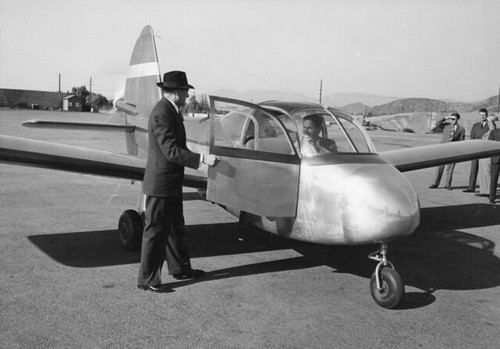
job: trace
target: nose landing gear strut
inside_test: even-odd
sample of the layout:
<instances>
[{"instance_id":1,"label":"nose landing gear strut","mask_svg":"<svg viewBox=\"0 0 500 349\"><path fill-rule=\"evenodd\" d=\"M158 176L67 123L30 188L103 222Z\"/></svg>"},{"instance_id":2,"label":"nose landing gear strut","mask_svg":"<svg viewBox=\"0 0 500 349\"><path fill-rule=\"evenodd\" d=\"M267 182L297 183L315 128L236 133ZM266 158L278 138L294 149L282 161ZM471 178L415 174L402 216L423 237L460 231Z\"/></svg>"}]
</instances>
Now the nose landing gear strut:
<instances>
[{"instance_id":1,"label":"nose landing gear strut","mask_svg":"<svg viewBox=\"0 0 500 349\"><path fill-rule=\"evenodd\" d=\"M386 256L387 252L387 243L381 243L380 250L376 251L367 257L379 262L371 278L370 287L371 294L376 303L383 308L392 309L398 306L402 300L404 295L404 285L399 274L395 269L392 263L388 261Z\"/></svg>"}]
</instances>

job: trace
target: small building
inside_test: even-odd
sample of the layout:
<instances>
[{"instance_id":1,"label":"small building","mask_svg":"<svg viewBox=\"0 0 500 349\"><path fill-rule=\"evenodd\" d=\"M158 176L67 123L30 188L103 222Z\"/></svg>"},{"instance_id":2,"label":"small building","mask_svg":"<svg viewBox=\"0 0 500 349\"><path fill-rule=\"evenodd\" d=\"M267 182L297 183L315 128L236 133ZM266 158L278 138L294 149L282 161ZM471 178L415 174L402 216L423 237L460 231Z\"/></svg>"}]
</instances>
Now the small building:
<instances>
[{"instance_id":1,"label":"small building","mask_svg":"<svg viewBox=\"0 0 500 349\"><path fill-rule=\"evenodd\" d=\"M37 105L40 110L47 110L62 109L62 99L71 94L67 93L44 91L30 90L8 89L0 88L0 108L5 108L5 107L21 109L37 109Z\"/></svg>"},{"instance_id":2,"label":"small building","mask_svg":"<svg viewBox=\"0 0 500 349\"><path fill-rule=\"evenodd\" d=\"M63 98L63 110L66 111L82 111L82 106L81 99L75 95L70 95Z\"/></svg>"}]
</instances>

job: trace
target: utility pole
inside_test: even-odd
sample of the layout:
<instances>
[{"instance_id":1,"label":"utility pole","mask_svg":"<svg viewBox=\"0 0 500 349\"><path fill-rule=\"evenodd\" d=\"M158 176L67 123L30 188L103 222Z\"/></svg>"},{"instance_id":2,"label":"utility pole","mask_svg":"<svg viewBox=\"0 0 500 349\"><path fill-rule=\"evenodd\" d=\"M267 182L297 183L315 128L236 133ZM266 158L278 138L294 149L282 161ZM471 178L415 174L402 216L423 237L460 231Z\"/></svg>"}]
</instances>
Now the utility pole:
<instances>
[{"instance_id":1,"label":"utility pole","mask_svg":"<svg viewBox=\"0 0 500 349\"><path fill-rule=\"evenodd\" d=\"M93 112L92 107L92 77L90 77L89 92L89 101L90 111Z\"/></svg>"},{"instance_id":2,"label":"utility pole","mask_svg":"<svg viewBox=\"0 0 500 349\"><path fill-rule=\"evenodd\" d=\"M59 87L58 92L61 93L61 73L59 73Z\"/></svg>"},{"instance_id":3,"label":"utility pole","mask_svg":"<svg viewBox=\"0 0 500 349\"><path fill-rule=\"evenodd\" d=\"M500 84L499 86L499 90L497 104L497 112L499 112L500 114Z\"/></svg>"},{"instance_id":4,"label":"utility pole","mask_svg":"<svg viewBox=\"0 0 500 349\"><path fill-rule=\"evenodd\" d=\"M319 100L319 104L323 103L322 102L322 80L320 80L320 85Z\"/></svg>"}]
</instances>

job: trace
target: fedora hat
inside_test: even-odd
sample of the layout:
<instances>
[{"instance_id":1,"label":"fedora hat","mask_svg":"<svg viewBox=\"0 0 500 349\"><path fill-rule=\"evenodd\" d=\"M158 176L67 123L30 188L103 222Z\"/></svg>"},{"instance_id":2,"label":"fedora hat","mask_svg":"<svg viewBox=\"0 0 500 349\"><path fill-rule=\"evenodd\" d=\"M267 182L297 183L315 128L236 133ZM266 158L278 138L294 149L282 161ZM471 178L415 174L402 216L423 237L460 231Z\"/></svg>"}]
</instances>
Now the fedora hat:
<instances>
[{"instance_id":1,"label":"fedora hat","mask_svg":"<svg viewBox=\"0 0 500 349\"><path fill-rule=\"evenodd\" d=\"M186 73L182 71L172 71L165 73L163 78L163 82L157 83L157 86L164 89L194 89L193 85L188 84Z\"/></svg>"}]
</instances>

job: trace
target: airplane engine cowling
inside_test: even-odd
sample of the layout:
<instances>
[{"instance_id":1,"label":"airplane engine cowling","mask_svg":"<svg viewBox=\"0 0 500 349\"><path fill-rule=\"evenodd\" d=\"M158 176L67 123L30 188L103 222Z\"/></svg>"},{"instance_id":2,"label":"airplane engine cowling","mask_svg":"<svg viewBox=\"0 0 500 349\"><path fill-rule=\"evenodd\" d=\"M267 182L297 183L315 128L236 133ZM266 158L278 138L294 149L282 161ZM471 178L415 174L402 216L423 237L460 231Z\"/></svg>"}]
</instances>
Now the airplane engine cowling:
<instances>
[{"instance_id":1,"label":"airplane engine cowling","mask_svg":"<svg viewBox=\"0 0 500 349\"><path fill-rule=\"evenodd\" d=\"M346 206L343 219L343 228L346 241L351 244L386 241L398 237L411 234L417 227L420 221L420 207L418 197L416 193L406 177L390 165L378 165L376 169L368 167L362 167L352 172L349 177L349 184L343 189L346 197Z\"/></svg>"},{"instance_id":2,"label":"airplane engine cowling","mask_svg":"<svg viewBox=\"0 0 500 349\"><path fill-rule=\"evenodd\" d=\"M301 172L297 217L290 237L300 240L326 244L345 244L352 245L376 243L411 234L416 228L420 221L420 207L417 195L408 180L397 170L392 165L381 163L344 163L315 166L302 165Z\"/></svg>"}]
</instances>

